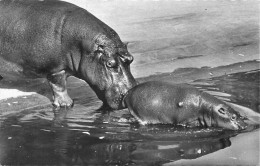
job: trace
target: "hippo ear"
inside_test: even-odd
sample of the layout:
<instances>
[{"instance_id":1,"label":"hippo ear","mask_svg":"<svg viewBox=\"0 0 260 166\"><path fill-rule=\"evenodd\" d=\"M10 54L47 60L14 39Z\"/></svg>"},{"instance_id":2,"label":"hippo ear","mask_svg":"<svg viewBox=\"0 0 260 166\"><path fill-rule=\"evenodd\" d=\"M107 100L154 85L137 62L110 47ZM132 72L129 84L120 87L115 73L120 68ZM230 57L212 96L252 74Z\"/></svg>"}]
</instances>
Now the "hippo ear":
<instances>
[{"instance_id":1,"label":"hippo ear","mask_svg":"<svg viewBox=\"0 0 260 166\"><path fill-rule=\"evenodd\" d=\"M128 64L132 63L134 59L132 55L128 53L122 53L124 54L120 54L120 58L121 58L123 62Z\"/></svg>"},{"instance_id":2,"label":"hippo ear","mask_svg":"<svg viewBox=\"0 0 260 166\"><path fill-rule=\"evenodd\" d=\"M129 44L129 42L124 42L124 45L127 47Z\"/></svg>"},{"instance_id":3,"label":"hippo ear","mask_svg":"<svg viewBox=\"0 0 260 166\"><path fill-rule=\"evenodd\" d=\"M222 114L225 114L226 113L224 107L223 109L222 107L218 109L218 112Z\"/></svg>"}]
</instances>

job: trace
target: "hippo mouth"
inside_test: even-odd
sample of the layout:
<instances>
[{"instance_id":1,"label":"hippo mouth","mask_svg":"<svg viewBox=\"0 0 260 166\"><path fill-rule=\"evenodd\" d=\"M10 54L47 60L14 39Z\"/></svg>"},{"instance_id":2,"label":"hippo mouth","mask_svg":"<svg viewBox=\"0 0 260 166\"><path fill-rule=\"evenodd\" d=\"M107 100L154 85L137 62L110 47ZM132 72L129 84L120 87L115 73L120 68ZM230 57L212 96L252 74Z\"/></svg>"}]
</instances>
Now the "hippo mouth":
<instances>
[{"instance_id":1,"label":"hippo mouth","mask_svg":"<svg viewBox=\"0 0 260 166\"><path fill-rule=\"evenodd\" d=\"M113 102L113 104L117 105L119 109L121 108L125 108L124 99L126 95L126 93L120 93L119 96L112 100Z\"/></svg>"},{"instance_id":2,"label":"hippo mouth","mask_svg":"<svg viewBox=\"0 0 260 166\"><path fill-rule=\"evenodd\" d=\"M116 87L117 88L112 87L108 89L105 93L104 100L102 100L105 105L109 108L114 109L112 110L116 110L120 109L125 108L124 103L124 98L126 94L127 93L123 91L125 90L122 90Z\"/></svg>"},{"instance_id":3,"label":"hippo mouth","mask_svg":"<svg viewBox=\"0 0 260 166\"><path fill-rule=\"evenodd\" d=\"M234 122L233 123L234 128L236 128L236 130L243 130L247 128L247 125L242 119Z\"/></svg>"},{"instance_id":4,"label":"hippo mouth","mask_svg":"<svg viewBox=\"0 0 260 166\"><path fill-rule=\"evenodd\" d=\"M110 97L110 99L105 102L104 101L105 105L106 105L111 108L117 110L121 109L126 108L126 106L124 102L124 101L126 94L127 93L123 93L121 92L117 94L114 94L114 95Z\"/></svg>"}]
</instances>

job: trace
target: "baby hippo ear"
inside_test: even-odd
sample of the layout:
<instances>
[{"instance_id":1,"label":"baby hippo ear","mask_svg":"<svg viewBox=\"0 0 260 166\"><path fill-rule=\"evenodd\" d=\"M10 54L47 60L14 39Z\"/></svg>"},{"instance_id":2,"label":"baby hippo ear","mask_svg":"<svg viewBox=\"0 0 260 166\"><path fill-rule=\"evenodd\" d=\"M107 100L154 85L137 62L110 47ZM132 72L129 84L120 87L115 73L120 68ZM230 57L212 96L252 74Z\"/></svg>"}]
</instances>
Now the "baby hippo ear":
<instances>
[{"instance_id":1,"label":"baby hippo ear","mask_svg":"<svg viewBox=\"0 0 260 166\"><path fill-rule=\"evenodd\" d=\"M129 44L129 42L124 42L124 45L127 47Z\"/></svg>"}]
</instances>

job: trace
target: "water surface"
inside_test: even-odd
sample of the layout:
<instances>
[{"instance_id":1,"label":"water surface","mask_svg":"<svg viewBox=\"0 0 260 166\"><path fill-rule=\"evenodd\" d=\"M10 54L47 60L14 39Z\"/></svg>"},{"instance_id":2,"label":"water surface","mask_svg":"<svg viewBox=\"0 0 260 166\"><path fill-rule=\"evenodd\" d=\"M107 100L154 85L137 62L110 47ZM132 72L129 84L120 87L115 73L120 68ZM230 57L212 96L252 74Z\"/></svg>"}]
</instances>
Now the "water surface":
<instances>
[{"instance_id":1,"label":"water surface","mask_svg":"<svg viewBox=\"0 0 260 166\"><path fill-rule=\"evenodd\" d=\"M167 165L180 164L185 165L216 164L217 161L220 165L234 165L239 164L256 165L259 161L259 131L257 123L259 123L259 69L254 71L238 73L205 79L196 80L190 83L194 86L215 96L227 102L238 111L249 118L250 127L245 131L241 132L237 132L213 128L206 129L202 128L196 128L192 129L165 125L143 126L138 125L128 112L127 109L111 112L100 108L101 102L93 95L80 94L80 91L76 92L79 96L87 96L84 98L76 98L76 103L73 110L63 110L63 112L54 111L50 104L42 105L38 107L29 108L19 112L1 114L0 119L1 124L0 131L0 163L4 165L73 165L156 165L164 164ZM80 83L76 81L71 83L70 88L79 89Z\"/></svg>"}]
</instances>

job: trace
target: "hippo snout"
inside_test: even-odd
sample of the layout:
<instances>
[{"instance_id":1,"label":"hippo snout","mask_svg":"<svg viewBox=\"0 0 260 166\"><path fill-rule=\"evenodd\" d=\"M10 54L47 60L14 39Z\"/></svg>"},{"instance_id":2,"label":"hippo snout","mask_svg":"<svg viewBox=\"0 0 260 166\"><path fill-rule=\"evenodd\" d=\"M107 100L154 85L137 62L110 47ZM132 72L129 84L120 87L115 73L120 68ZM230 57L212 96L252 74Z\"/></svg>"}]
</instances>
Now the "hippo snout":
<instances>
[{"instance_id":1,"label":"hippo snout","mask_svg":"<svg viewBox=\"0 0 260 166\"><path fill-rule=\"evenodd\" d=\"M222 124L223 123L219 123L219 126L227 129L234 130L242 130L246 129L248 125L241 119L243 118L238 117L240 118L238 118L235 120L230 120L230 122Z\"/></svg>"},{"instance_id":2,"label":"hippo snout","mask_svg":"<svg viewBox=\"0 0 260 166\"><path fill-rule=\"evenodd\" d=\"M105 96L106 104L111 108L117 110L117 109L121 109L126 108L126 106L124 102L125 97L130 89L136 85L136 83L134 82L130 85L132 86L128 86L122 85L112 86L106 91Z\"/></svg>"},{"instance_id":3,"label":"hippo snout","mask_svg":"<svg viewBox=\"0 0 260 166\"><path fill-rule=\"evenodd\" d=\"M247 126L247 122L246 124L242 119L238 121L237 122L238 130L242 130L246 129L248 125Z\"/></svg>"}]
</instances>

